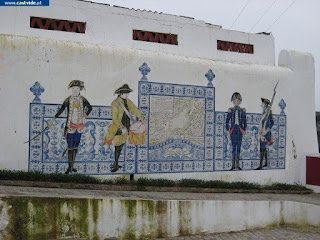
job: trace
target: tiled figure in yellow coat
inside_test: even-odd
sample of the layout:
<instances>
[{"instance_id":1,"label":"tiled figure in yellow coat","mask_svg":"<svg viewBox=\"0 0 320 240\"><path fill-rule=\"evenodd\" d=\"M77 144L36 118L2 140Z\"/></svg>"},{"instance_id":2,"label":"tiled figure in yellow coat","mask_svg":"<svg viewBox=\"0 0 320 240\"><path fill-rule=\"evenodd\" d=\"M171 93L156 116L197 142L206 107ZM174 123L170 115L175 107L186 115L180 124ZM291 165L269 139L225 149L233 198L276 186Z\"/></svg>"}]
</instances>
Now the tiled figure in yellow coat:
<instances>
[{"instance_id":1,"label":"tiled figure in yellow coat","mask_svg":"<svg viewBox=\"0 0 320 240\"><path fill-rule=\"evenodd\" d=\"M115 162L113 166L112 172L118 171L122 166L119 165L118 162L122 149L128 137L128 133L130 126L130 115L129 117L121 106L122 104L128 111L128 112L136 116L141 120L144 120L144 116L142 114L134 104L128 97L129 93L133 90L127 85L129 84L125 84L118 89L114 92L119 96L111 103L112 111L112 119L113 121L108 130L104 140L104 144L111 145L112 141L115 147Z\"/></svg>"}]
</instances>

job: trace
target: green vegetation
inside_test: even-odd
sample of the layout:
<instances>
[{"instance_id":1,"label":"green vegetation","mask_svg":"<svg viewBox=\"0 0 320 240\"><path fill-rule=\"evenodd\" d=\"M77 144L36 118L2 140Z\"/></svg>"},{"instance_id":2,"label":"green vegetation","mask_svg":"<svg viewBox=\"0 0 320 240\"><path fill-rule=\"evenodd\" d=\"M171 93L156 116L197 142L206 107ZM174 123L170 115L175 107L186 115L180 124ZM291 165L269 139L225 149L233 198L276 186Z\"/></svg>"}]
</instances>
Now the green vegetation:
<instances>
[{"instance_id":1,"label":"green vegetation","mask_svg":"<svg viewBox=\"0 0 320 240\"><path fill-rule=\"evenodd\" d=\"M100 180L100 179L89 176L77 174L67 175L60 173L43 174L43 173L35 171L27 172L23 171L1 170L0 171L0 180L10 180L31 181L53 182L69 183L73 183L94 184L100 184L104 182L105 181Z\"/></svg>"},{"instance_id":2,"label":"green vegetation","mask_svg":"<svg viewBox=\"0 0 320 240\"><path fill-rule=\"evenodd\" d=\"M183 179L178 182L178 186L185 187L193 187L212 188L232 189L261 189L264 187L260 185L255 183L243 182L227 182L215 180L207 181L192 179Z\"/></svg>"},{"instance_id":3,"label":"green vegetation","mask_svg":"<svg viewBox=\"0 0 320 240\"><path fill-rule=\"evenodd\" d=\"M70 237L74 235L87 239L90 226L88 220L89 212L88 203L92 203L99 206L99 200L94 199L90 200L86 199L80 199L76 198L72 199L53 198L31 197L20 196L18 197L10 196L2 198L2 201L6 202L8 206L13 206L8 208L8 212L9 218L8 225L5 231L2 239L28 239L32 240L45 239L58 239L63 230L66 237ZM90 208L94 218L98 216L98 209L94 208ZM97 233L93 231L91 239L97 239ZM65 212L63 208L70 209L70 212ZM92 220L96 223L97 219Z\"/></svg>"},{"instance_id":4,"label":"green vegetation","mask_svg":"<svg viewBox=\"0 0 320 240\"><path fill-rule=\"evenodd\" d=\"M166 187L172 187L177 186L177 182L173 180L163 179L154 179L142 178L138 178L140 179L136 180L136 185L141 186L149 186Z\"/></svg>"},{"instance_id":5,"label":"green vegetation","mask_svg":"<svg viewBox=\"0 0 320 240\"><path fill-rule=\"evenodd\" d=\"M9 180L32 181L62 183L92 184L124 185L132 185L142 187L150 186L159 187L184 187L205 188L228 189L241 189L264 190L309 190L303 186L297 184L293 184L275 183L268 185L261 185L256 183L244 182L228 182L215 180L207 181L203 180L191 179L184 179L175 181L166 179L158 179L140 178L134 181L130 181L127 177L119 177L113 180L104 180L94 177L85 175L77 174L67 175L58 173L45 174L38 172L33 171L33 172L18 171L6 170L0 170L0 180Z\"/></svg>"},{"instance_id":6,"label":"green vegetation","mask_svg":"<svg viewBox=\"0 0 320 240\"><path fill-rule=\"evenodd\" d=\"M295 185L282 183L272 183L274 184L264 186L264 189L269 190L284 190L282 189L291 190L299 190L304 189L304 190L308 189L300 185L295 184L297 185Z\"/></svg>"}]
</instances>

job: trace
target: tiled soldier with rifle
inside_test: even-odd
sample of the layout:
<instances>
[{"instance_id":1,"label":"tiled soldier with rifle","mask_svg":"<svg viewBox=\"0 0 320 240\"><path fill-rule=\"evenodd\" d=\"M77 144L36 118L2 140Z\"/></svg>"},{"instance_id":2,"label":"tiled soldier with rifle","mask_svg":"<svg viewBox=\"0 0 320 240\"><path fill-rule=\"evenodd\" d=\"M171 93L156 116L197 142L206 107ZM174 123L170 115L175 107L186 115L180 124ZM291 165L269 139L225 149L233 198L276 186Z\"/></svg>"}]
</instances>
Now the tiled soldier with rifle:
<instances>
[{"instance_id":1,"label":"tiled soldier with rifle","mask_svg":"<svg viewBox=\"0 0 320 240\"><path fill-rule=\"evenodd\" d=\"M274 126L274 121L272 115L272 110L271 110L274 99L276 92L276 88L278 84L278 81L274 89L274 93L271 102L267 99L265 98L261 98L261 106L263 110L260 121L259 126L259 134L258 138L260 145L260 162L259 167L255 170L260 170L265 167L268 167L268 155L267 146L273 144L272 136L271 132L273 124ZM263 165L263 160L265 160L264 164Z\"/></svg>"}]
</instances>

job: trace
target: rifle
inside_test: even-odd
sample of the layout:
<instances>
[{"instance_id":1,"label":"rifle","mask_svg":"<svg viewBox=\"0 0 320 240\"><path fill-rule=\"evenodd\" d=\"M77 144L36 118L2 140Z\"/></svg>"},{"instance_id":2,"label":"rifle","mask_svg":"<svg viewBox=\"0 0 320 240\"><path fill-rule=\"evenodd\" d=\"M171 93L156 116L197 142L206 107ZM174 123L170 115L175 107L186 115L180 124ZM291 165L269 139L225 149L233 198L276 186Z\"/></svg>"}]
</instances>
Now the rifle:
<instances>
[{"instance_id":1,"label":"rifle","mask_svg":"<svg viewBox=\"0 0 320 240\"><path fill-rule=\"evenodd\" d=\"M270 114L274 99L276 94L276 90L279 80L278 80L274 88L274 91L271 102L265 111L266 112L262 114L259 125L259 135L258 142L259 144L259 140L266 134L266 126L268 119L268 118ZM265 118L266 120L265 119L264 123L262 127L262 123Z\"/></svg>"}]
</instances>

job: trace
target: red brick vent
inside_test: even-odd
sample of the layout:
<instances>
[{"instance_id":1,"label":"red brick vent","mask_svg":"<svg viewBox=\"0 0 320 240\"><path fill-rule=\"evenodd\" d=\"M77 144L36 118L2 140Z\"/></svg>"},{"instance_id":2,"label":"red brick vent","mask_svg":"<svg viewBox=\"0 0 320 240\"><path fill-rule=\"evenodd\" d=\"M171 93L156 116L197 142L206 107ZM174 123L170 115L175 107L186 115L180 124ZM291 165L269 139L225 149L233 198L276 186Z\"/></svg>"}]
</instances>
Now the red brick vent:
<instances>
[{"instance_id":1,"label":"red brick vent","mask_svg":"<svg viewBox=\"0 0 320 240\"><path fill-rule=\"evenodd\" d=\"M65 20L52 19L36 17L30 17L30 28L35 28L49 30L64 31L69 32L80 33L84 34L85 33L86 23L82 22L77 22Z\"/></svg>"},{"instance_id":2,"label":"red brick vent","mask_svg":"<svg viewBox=\"0 0 320 240\"><path fill-rule=\"evenodd\" d=\"M217 40L217 50L225 51L229 51L243 53L253 54L254 52L254 45L246 44L242 43L230 42L225 41Z\"/></svg>"},{"instance_id":3,"label":"red brick vent","mask_svg":"<svg viewBox=\"0 0 320 240\"><path fill-rule=\"evenodd\" d=\"M140 30L133 30L133 40L144 41L150 42L167 44L174 45L178 45L178 35L173 34L161 33L155 32L151 32Z\"/></svg>"}]
</instances>

